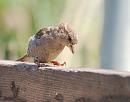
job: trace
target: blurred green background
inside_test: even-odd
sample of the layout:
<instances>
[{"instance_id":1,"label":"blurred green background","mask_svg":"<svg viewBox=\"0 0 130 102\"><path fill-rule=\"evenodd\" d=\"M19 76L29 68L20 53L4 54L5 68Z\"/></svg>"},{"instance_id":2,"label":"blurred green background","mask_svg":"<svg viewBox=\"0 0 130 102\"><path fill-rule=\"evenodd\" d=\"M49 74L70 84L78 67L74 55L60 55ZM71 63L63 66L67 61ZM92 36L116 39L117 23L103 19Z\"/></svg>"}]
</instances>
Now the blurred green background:
<instances>
[{"instance_id":1,"label":"blurred green background","mask_svg":"<svg viewBox=\"0 0 130 102\"><path fill-rule=\"evenodd\" d=\"M78 44L76 48L76 52L73 56L70 51L66 47L64 50L58 57L56 60L58 60L61 62L67 61L67 66L86 67L99 67L99 55L100 35L102 26L103 10L103 1L101 0L79 0L66 0L0 0L0 58L2 59L15 60L26 52L29 37L43 27L52 25L57 24L60 22L66 22L70 23L72 27L76 32L79 40Z\"/></svg>"}]
</instances>

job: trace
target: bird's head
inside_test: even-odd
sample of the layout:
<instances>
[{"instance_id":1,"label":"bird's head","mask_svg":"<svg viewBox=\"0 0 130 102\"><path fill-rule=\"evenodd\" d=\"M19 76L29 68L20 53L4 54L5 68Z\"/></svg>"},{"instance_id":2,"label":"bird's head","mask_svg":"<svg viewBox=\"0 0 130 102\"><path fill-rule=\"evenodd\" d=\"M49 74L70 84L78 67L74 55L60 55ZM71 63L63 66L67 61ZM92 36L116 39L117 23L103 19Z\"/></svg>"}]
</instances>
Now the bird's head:
<instances>
[{"instance_id":1,"label":"bird's head","mask_svg":"<svg viewBox=\"0 0 130 102\"><path fill-rule=\"evenodd\" d=\"M62 39L63 43L61 44L63 44L69 48L74 55L74 51L75 53L74 49L76 48L74 48L77 43L77 37L75 33L72 29L69 24L65 23L60 23L58 26L60 38Z\"/></svg>"}]
</instances>

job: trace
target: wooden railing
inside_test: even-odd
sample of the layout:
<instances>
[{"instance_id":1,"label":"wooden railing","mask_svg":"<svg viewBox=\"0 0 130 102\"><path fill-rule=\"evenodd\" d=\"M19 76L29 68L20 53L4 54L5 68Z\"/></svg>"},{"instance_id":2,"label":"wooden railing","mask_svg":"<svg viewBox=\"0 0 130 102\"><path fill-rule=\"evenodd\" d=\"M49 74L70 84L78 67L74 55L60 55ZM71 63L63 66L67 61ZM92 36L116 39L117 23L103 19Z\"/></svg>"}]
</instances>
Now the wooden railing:
<instances>
[{"instance_id":1,"label":"wooden railing","mask_svg":"<svg viewBox=\"0 0 130 102\"><path fill-rule=\"evenodd\" d=\"M0 102L130 102L130 73L128 72L123 72L107 70L99 69L79 68L75 68L53 67L44 67L37 69L36 65L32 63L26 63L11 61L0 61Z\"/></svg>"}]
</instances>

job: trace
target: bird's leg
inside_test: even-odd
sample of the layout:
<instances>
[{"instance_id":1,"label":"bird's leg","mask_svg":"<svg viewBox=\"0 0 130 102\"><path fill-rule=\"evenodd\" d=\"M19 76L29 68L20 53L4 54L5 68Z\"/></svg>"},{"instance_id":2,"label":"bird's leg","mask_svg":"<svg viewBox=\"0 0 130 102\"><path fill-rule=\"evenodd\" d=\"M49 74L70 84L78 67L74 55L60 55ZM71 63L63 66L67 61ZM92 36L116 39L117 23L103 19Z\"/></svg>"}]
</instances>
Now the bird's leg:
<instances>
[{"instance_id":1,"label":"bird's leg","mask_svg":"<svg viewBox=\"0 0 130 102\"><path fill-rule=\"evenodd\" d=\"M40 67L40 63L37 57L35 58L34 59L34 63L36 64L38 68Z\"/></svg>"},{"instance_id":2,"label":"bird's leg","mask_svg":"<svg viewBox=\"0 0 130 102\"><path fill-rule=\"evenodd\" d=\"M37 57L35 59L34 57L34 62L37 66L39 69L39 67L43 67L48 66L43 63L40 63L40 62Z\"/></svg>"},{"instance_id":3,"label":"bird's leg","mask_svg":"<svg viewBox=\"0 0 130 102\"><path fill-rule=\"evenodd\" d=\"M57 61L51 61L51 62L53 65L62 66L66 65L66 62L62 63L62 64Z\"/></svg>"}]
</instances>

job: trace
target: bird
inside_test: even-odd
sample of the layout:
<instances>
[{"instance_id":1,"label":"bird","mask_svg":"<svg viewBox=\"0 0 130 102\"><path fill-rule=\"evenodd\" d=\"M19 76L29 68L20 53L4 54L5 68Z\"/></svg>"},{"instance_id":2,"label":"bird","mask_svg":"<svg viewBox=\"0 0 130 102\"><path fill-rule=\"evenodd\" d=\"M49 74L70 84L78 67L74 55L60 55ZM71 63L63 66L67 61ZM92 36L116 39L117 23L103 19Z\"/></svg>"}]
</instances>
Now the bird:
<instances>
[{"instance_id":1,"label":"bird","mask_svg":"<svg viewBox=\"0 0 130 102\"><path fill-rule=\"evenodd\" d=\"M75 51L75 46L78 42L77 37L77 35L68 23L59 23L59 24L52 26L45 27L41 28L38 32L30 37L28 43L28 47L25 55L17 60L17 61L21 61L23 62L27 61L31 58L33 58L35 63L40 66L40 63L48 63L50 62L54 64L54 65L63 65L67 62L65 62L62 64L61 64L57 61L54 61L55 58L62 52L66 45L74 55Z\"/></svg>"}]
</instances>

